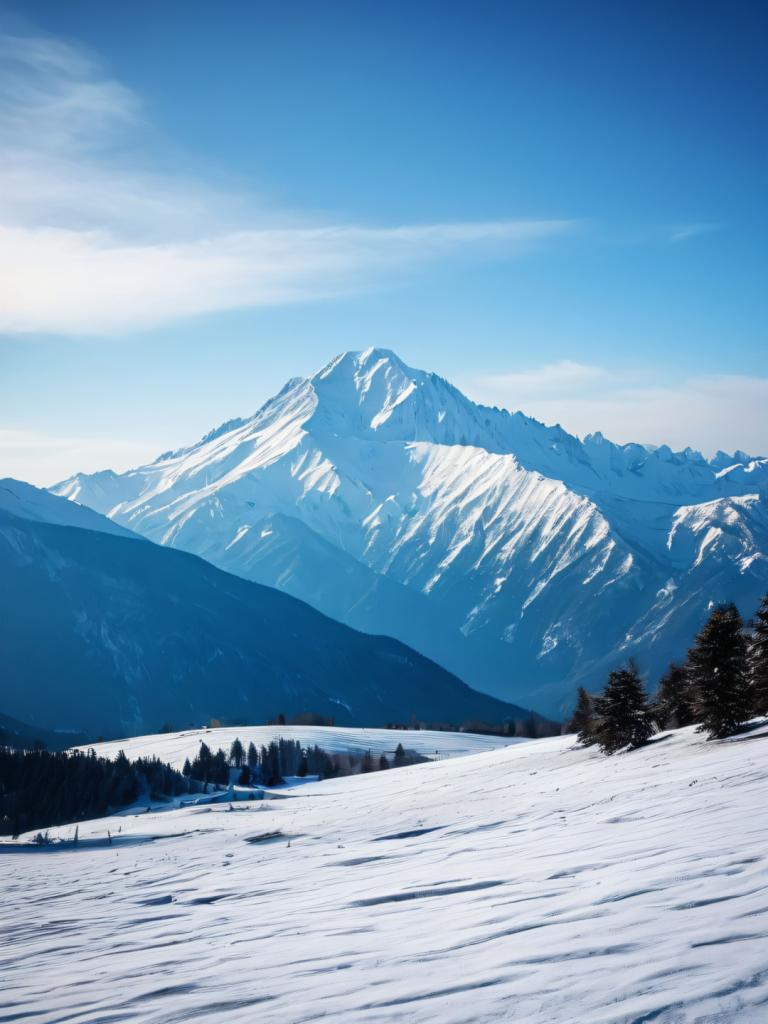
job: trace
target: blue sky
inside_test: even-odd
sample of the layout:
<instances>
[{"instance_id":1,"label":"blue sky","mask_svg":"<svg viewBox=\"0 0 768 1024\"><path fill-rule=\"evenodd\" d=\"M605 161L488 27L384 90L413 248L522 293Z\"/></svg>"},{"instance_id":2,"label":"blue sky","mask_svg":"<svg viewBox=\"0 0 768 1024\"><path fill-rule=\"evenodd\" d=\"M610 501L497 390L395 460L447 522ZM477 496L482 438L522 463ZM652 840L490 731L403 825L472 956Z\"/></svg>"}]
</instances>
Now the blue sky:
<instances>
[{"instance_id":1,"label":"blue sky","mask_svg":"<svg viewBox=\"0 0 768 1024\"><path fill-rule=\"evenodd\" d=\"M615 439L768 452L766 61L768 15L762 3L464 3L181 2L116 4L29 0L0 12L0 471L45 484L79 469L124 468L196 438L222 420L254 410L290 376L310 372L345 348L390 347L415 366L437 370L479 399L523 410L581 433L597 428Z\"/></svg>"}]
</instances>

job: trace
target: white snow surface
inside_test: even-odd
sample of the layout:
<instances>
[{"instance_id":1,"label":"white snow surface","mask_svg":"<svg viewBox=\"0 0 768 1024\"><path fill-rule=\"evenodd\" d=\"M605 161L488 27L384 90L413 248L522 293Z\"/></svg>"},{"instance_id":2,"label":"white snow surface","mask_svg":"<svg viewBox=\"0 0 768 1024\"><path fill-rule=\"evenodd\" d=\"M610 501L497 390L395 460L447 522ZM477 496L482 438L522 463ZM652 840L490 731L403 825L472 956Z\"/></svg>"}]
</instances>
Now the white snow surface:
<instances>
[{"instance_id":1,"label":"white snow surface","mask_svg":"<svg viewBox=\"0 0 768 1024\"><path fill-rule=\"evenodd\" d=\"M112 520L73 500L68 503L61 502L47 490L10 478L1 478L0 483L0 511L9 513L20 518L56 525L69 526L138 539L138 535L120 526Z\"/></svg>"},{"instance_id":2,"label":"white snow surface","mask_svg":"<svg viewBox=\"0 0 768 1024\"><path fill-rule=\"evenodd\" d=\"M88 745L79 749L94 749L99 756L114 758L122 749L130 759L155 756L180 770L188 757L192 761L197 754L201 743L205 742L214 753L219 747L228 753L234 738L239 738L246 749L251 741L258 748L280 738L299 741L303 747L318 745L328 753L383 754L391 756L400 742L405 749L433 759L461 756L496 749L517 743L530 742L525 739L476 734L425 730L405 730L345 727L276 725L272 726L243 726L186 730L175 733L146 735Z\"/></svg>"},{"instance_id":3,"label":"white snow surface","mask_svg":"<svg viewBox=\"0 0 768 1024\"><path fill-rule=\"evenodd\" d=\"M344 353L309 378L295 378L250 418L231 420L196 443L125 474L78 475L52 488L56 494L78 500L158 542L193 551L228 571L281 588L356 628L395 636L452 670L471 685L555 714L579 683L605 674L616 651L651 655L654 672L685 651L713 601L736 600L749 617L768 585L768 459L720 452L709 461L696 451L613 444L597 433L582 440L521 414L477 405L439 376L409 367L389 350ZM657 594L672 579L677 595L673 607Z\"/></svg>"},{"instance_id":4,"label":"white snow surface","mask_svg":"<svg viewBox=\"0 0 768 1024\"><path fill-rule=\"evenodd\" d=\"M489 752L386 772L307 785L279 800L126 815L79 824L79 843L2 851L2 1020L43 1023L248 1024L255 1020L278 1024L392 1022L579 1024L760 1024L768 1019L768 765L768 723L736 741L708 742L690 728L666 734L644 749L611 757L576 747L572 737L528 742ZM71 840L74 827L52 830L52 834Z\"/></svg>"}]
</instances>

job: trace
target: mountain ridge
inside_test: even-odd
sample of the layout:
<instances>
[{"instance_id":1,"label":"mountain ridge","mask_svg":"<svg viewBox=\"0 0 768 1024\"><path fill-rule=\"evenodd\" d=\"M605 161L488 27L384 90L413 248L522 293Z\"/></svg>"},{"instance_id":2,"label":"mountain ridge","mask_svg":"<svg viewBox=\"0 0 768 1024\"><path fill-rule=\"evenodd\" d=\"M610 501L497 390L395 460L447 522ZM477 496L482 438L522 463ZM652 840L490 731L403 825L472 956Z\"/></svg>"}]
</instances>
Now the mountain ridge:
<instances>
[{"instance_id":1,"label":"mountain ridge","mask_svg":"<svg viewBox=\"0 0 768 1024\"><path fill-rule=\"evenodd\" d=\"M105 520L102 529L92 529L97 514L44 493L40 502L49 518L28 518L0 509L0 572L6 585L0 591L0 675L3 713L23 721L31 732L41 727L115 736L156 729L168 721L199 726L212 718L258 722L281 713L289 716L312 710L344 724L375 726L412 720L456 725L470 719L498 722L531 718L527 710L472 690L456 677L395 639L357 632L287 594L221 571L201 558L150 543ZM57 521L72 514L89 524L85 527ZM37 489L20 483L16 489L26 497ZM5 480L3 494L13 490L14 481Z\"/></svg>"},{"instance_id":2,"label":"mountain ridge","mask_svg":"<svg viewBox=\"0 0 768 1024\"><path fill-rule=\"evenodd\" d=\"M394 635L418 639L418 648L481 688L553 712L560 711L576 683L604 671L611 661L635 652L653 617L667 625L654 631L648 669L658 672L664 660L681 654L713 600L737 598L748 612L768 583L768 535L764 513L768 460L720 452L709 461L695 450L613 444L598 433L581 439L523 415L476 404L438 375L410 368L388 349L342 353L309 377L293 379L251 417L229 420L196 443L123 475L76 476L53 487L54 493L79 500L157 542L190 550L229 570L287 590L361 629L377 633L379 616L373 606L362 617L357 606L371 580L359 573L361 593L333 606L307 582L315 553L314 535L341 553L334 568L324 558L325 592L345 590L349 578L346 558L430 601L446 627L435 627L429 614L416 611L410 625L394 623ZM310 532L303 540L292 530L293 564L305 562L304 581L286 569L285 544L279 560L270 563L268 523L275 514L294 519Z\"/></svg>"}]
</instances>

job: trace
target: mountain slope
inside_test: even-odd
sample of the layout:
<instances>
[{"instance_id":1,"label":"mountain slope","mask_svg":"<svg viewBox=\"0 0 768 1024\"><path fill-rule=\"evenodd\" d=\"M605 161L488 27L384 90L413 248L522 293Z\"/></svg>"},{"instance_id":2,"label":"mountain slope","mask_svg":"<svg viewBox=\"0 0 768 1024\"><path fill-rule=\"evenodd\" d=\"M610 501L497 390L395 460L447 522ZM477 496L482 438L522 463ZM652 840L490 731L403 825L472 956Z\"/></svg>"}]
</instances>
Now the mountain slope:
<instances>
[{"instance_id":1,"label":"mountain slope","mask_svg":"<svg viewBox=\"0 0 768 1024\"><path fill-rule=\"evenodd\" d=\"M469 689L455 677L397 641L359 633L328 618L294 598L221 571L199 558L127 536L24 518L0 510L0 698L3 712L36 726L115 735L158 728L165 721L200 724L213 718L259 722L280 712L290 715L311 709L348 724L383 725L416 717L431 722L461 722L470 717L496 721L528 715L521 709ZM61 499L44 496L66 513L75 511Z\"/></svg>"},{"instance_id":2,"label":"mountain slope","mask_svg":"<svg viewBox=\"0 0 768 1024\"><path fill-rule=\"evenodd\" d=\"M64 502L46 490L12 478L1 478L0 483L0 511L21 518L29 520L98 531L128 538L139 539L137 534L120 526L115 522L76 501Z\"/></svg>"},{"instance_id":3,"label":"mountain slope","mask_svg":"<svg viewBox=\"0 0 768 1024\"><path fill-rule=\"evenodd\" d=\"M302 786L279 800L179 809L80 822L77 848L72 825L50 830L62 846L16 848L3 858L4 902L15 942L4 966L4 995L9 1015L21 1020L93 1024L117 1017L140 1024L204 1021L208 1024L296 1024L321 1018L339 1024L495 1024L507 1020L533 1024L694 1024L765 1024L768 1001L765 938L768 928L768 815L762 813L768 781L767 727L729 741L709 742L691 728L667 734L645 748L607 758L564 737L521 743L508 749ZM159 736L141 752L174 758L176 738Z\"/></svg>"},{"instance_id":4,"label":"mountain slope","mask_svg":"<svg viewBox=\"0 0 768 1024\"><path fill-rule=\"evenodd\" d=\"M4 714L0 713L0 746L5 746L17 749L34 749L37 745L42 743L49 750L62 750L70 747L74 744L85 743L88 737L84 734L69 732L64 732L32 726Z\"/></svg>"},{"instance_id":5,"label":"mountain slope","mask_svg":"<svg viewBox=\"0 0 768 1024\"><path fill-rule=\"evenodd\" d=\"M748 614L768 585L768 517L766 511L768 460L721 453L709 462L696 452L613 444L598 434L581 440L517 413L477 406L440 377L407 367L391 351L375 350L341 355L312 377L295 379L251 418L230 421L191 447L163 455L152 464L122 475L78 476L53 488L57 494L77 499L158 542L194 552L235 573L277 586L364 630L391 632L483 689L555 712L567 702L577 682L595 683L614 660L635 653L653 673L684 650L713 600L736 599Z\"/></svg>"}]
</instances>

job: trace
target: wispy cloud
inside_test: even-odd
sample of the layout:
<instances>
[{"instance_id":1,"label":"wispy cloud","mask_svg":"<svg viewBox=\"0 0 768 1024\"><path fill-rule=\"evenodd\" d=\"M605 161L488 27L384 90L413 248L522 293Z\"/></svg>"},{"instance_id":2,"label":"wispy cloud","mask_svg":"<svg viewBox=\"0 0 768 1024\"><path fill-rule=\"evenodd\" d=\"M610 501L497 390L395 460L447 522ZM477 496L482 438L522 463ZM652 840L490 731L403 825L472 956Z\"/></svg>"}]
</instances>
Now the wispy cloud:
<instances>
[{"instance_id":1,"label":"wispy cloud","mask_svg":"<svg viewBox=\"0 0 768 1024\"><path fill-rule=\"evenodd\" d=\"M260 198L234 193L177 175L157 173L136 161L151 134L138 96L105 75L89 57L56 40L2 36L0 40L0 143L0 331L104 334L146 327L205 312L306 301L375 286L382 278L419 263L470 250L510 255L572 229L575 222L558 220L502 221L381 227L353 224L328 224L266 207Z\"/></svg>"},{"instance_id":2,"label":"wispy cloud","mask_svg":"<svg viewBox=\"0 0 768 1024\"><path fill-rule=\"evenodd\" d=\"M719 448L731 451L742 449L754 454L768 454L768 377L722 374L695 375L670 384L660 384L646 373L610 370L599 367L564 361L518 373L469 378L461 382L465 391L476 400L524 412L548 423L558 422L571 432L581 436L598 430L617 443L636 442L654 444L668 444L677 450L690 446L711 454Z\"/></svg>"},{"instance_id":3,"label":"wispy cloud","mask_svg":"<svg viewBox=\"0 0 768 1024\"><path fill-rule=\"evenodd\" d=\"M536 399L545 394L549 397L571 394L608 377L607 371L600 367L569 360L562 360L536 369L487 377L475 378L474 386L499 394L503 393L516 396L518 402L528 397Z\"/></svg>"},{"instance_id":4,"label":"wispy cloud","mask_svg":"<svg viewBox=\"0 0 768 1024\"><path fill-rule=\"evenodd\" d=\"M675 243L683 242L705 234L708 234L719 229L720 225L714 223L700 222L680 225L672 229L669 235L669 241Z\"/></svg>"},{"instance_id":5,"label":"wispy cloud","mask_svg":"<svg viewBox=\"0 0 768 1024\"><path fill-rule=\"evenodd\" d=\"M70 471L62 467L77 467L85 472L96 472L108 465L120 472L149 461L157 456L157 443L104 437L69 436L19 428L0 428L0 476L15 477L40 486L48 486L62 479Z\"/></svg>"}]
</instances>

